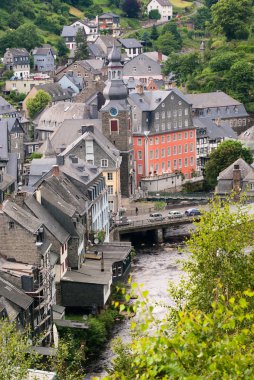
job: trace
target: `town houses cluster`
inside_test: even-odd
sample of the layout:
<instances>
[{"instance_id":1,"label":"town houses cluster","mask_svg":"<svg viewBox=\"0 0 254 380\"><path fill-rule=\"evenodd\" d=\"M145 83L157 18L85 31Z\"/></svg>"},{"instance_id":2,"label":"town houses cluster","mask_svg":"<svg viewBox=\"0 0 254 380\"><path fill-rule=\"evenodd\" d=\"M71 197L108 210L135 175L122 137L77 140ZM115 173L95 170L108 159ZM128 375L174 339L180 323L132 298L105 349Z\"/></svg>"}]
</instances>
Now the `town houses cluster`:
<instances>
[{"instance_id":1,"label":"town houses cluster","mask_svg":"<svg viewBox=\"0 0 254 380\"><path fill-rule=\"evenodd\" d=\"M81 20L63 28L62 35L70 52L69 62L63 66L56 67L56 53L50 45L44 45L29 52L21 47L7 49L2 61L6 69L13 71L13 75L6 83L4 91L7 95L13 91L26 94L26 98L18 110L0 96L0 297L4 301L0 313L1 317L7 316L23 327L29 325L35 337L39 335L43 345L52 343L53 336L52 323L63 317L65 308L80 307L97 312L104 307L111 293L111 286L115 281L124 280L130 271L132 246L128 242L111 241L110 234L112 215L119 216L124 199L136 199L150 193L165 190L172 192L177 191L183 183L203 174L205 164L212 150L224 139L238 139L238 134L249 127L250 118L242 104L223 92L196 94L183 94L175 85L174 81L162 73L163 66L167 58L159 52L144 52L142 42L132 38L121 38L119 16L109 13L100 16L95 21ZM29 117L27 103L41 90L49 94L51 99L47 107L33 117ZM78 30L82 30L87 40L89 59L74 61L75 37ZM112 33L104 35L99 32L103 29L111 29ZM30 55L34 60L34 72L30 67Z\"/></svg>"}]
</instances>

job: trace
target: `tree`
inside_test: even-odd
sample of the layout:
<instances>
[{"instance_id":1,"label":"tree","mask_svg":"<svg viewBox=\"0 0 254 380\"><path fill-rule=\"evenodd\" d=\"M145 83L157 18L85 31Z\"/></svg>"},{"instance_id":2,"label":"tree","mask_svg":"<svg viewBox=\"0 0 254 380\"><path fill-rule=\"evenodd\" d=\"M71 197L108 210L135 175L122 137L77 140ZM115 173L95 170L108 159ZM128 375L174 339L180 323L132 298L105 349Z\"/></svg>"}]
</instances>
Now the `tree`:
<instances>
[{"instance_id":1,"label":"tree","mask_svg":"<svg viewBox=\"0 0 254 380\"><path fill-rule=\"evenodd\" d=\"M215 4L211 7L213 28L217 32L225 34L228 40L237 39L248 38L248 25L251 19L252 15L252 4L251 0L220 0Z\"/></svg>"},{"instance_id":2,"label":"tree","mask_svg":"<svg viewBox=\"0 0 254 380\"><path fill-rule=\"evenodd\" d=\"M35 96L36 97L28 99L27 103L27 107L30 119L31 118L33 118L47 106L51 101L51 96L46 92L42 90L39 90Z\"/></svg>"},{"instance_id":3,"label":"tree","mask_svg":"<svg viewBox=\"0 0 254 380\"><path fill-rule=\"evenodd\" d=\"M232 65L229 73L228 74L230 87L232 95L238 99L243 102L249 102L254 100L254 94L253 90L254 86L254 67L253 63L243 60L239 60Z\"/></svg>"},{"instance_id":4,"label":"tree","mask_svg":"<svg viewBox=\"0 0 254 380\"><path fill-rule=\"evenodd\" d=\"M28 339L28 336L21 331L16 331L16 325L8 322L7 320L1 320L0 337L0 380L14 379L17 380L23 380L31 364L31 358L26 354L30 346Z\"/></svg>"},{"instance_id":5,"label":"tree","mask_svg":"<svg viewBox=\"0 0 254 380\"><path fill-rule=\"evenodd\" d=\"M217 178L220 172L226 168L239 158L243 158L247 163L251 164L253 161L253 157L251 152L249 148L244 147L240 141L226 140L221 143L210 155L209 160L205 166L205 180L207 184L210 188L214 188L217 182Z\"/></svg>"},{"instance_id":6,"label":"tree","mask_svg":"<svg viewBox=\"0 0 254 380\"><path fill-rule=\"evenodd\" d=\"M161 34L157 39L155 43L155 46L156 50L157 50L168 56L169 54L178 50L180 50L179 43L175 40L174 35L170 32L169 31L164 34Z\"/></svg>"},{"instance_id":7,"label":"tree","mask_svg":"<svg viewBox=\"0 0 254 380\"><path fill-rule=\"evenodd\" d=\"M165 75L167 75L171 73L171 72L175 74L177 79L179 83L185 83L187 80L189 76L202 70L201 58L200 54L196 53L182 54L183 55L175 54L171 54L167 60L164 66L163 71Z\"/></svg>"},{"instance_id":8,"label":"tree","mask_svg":"<svg viewBox=\"0 0 254 380\"><path fill-rule=\"evenodd\" d=\"M138 0L124 0L122 5L122 9L129 19L130 18L138 18L140 12L140 8L141 8L140 4Z\"/></svg>"},{"instance_id":9,"label":"tree","mask_svg":"<svg viewBox=\"0 0 254 380\"><path fill-rule=\"evenodd\" d=\"M196 29L204 30L206 26L210 23L211 19L211 13L209 8L203 6L199 8L198 7L196 13L192 16L192 20Z\"/></svg>"},{"instance_id":10,"label":"tree","mask_svg":"<svg viewBox=\"0 0 254 380\"><path fill-rule=\"evenodd\" d=\"M151 40L156 41L159 35L158 32L157 28L155 24L153 24L151 31L151 32L150 36Z\"/></svg>"},{"instance_id":11,"label":"tree","mask_svg":"<svg viewBox=\"0 0 254 380\"><path fill-rule=\"evenodd\" d=\"M75 40L77 48L76 46L76 48L74 58L76 60L83 60L88 58L88 49L86 40L84 34L83 34L81 29L80 28L77 32Z\"/></svg>"},{"instance_id":12,"label":"tree","mask_svg":"<svg viewBox=\"0 0 254 380\"><path fill-rule=\"evenodd\" d=\"M57 41L57 45L58 55L60 58L64 58L68 57L69 51L69 50L66 45L64 40L61 36Z\"/></svg>"},{"instance_id":13,"label":"tree","mask_svg":"<svg viewBox=\"0 0 254 380\"><path fill-rule=\"evenodd\" d=\"M150 11L148 16L150 20L151 19L160 20L161 16L158 10L156 9Z\"/></svg>"}]
</instances>

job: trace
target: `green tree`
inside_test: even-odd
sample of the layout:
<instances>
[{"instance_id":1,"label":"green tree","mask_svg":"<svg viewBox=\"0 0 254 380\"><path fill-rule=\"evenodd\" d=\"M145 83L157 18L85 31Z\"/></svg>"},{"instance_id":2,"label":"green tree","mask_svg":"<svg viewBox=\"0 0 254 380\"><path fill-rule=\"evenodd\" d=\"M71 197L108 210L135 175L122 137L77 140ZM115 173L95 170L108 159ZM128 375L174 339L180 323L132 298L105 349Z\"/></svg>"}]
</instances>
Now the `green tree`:
<instances>
[{"instance_id":1,"label":"green tree","mask_svg":"<svg viewBox=\"0 0 254 380\"><path fill-rule=\"evenodd\" d=\"M151 19L160 20L161 16L158 10L156 9L150 11L148 16L150 20Z\"/></svg>"},{"instance_id":2,"label":"green tree","mask_svg":"<svg viewBox=\"0 0 254 380\"><path fill-rule=\"evenodd\" d=\"M27 103L27 107L30 119L31 118L33 118L47 106L51 101L51 97L49 94L42 90L39 90L35 96L35 97L28 99Z\"/></svg>"},{"instance_id":3,"label":"green tree","mask_svg":"<svg viewBox=\"0 0 254 380\"><path fill-rule=\"evenodd\" d=\"M81 29L79 29L76 35L75 41L77 46L75 52L74 59L77 60L83 60L88 58L88 49L86 39Z\"/></svg>"},{"instance_id":4,"label":"green tree","mask_svg":"<svg viewBox=\"0 0 254 380\"><path fill-rule=\"evenodd\" d=\"M161 211L165 209L166 205L166 203L162 201L156 201L154 205L154 210L157 211Z\"/></svg>"},{"instance_id":5,"label":"green tree","mask_svg":"<svg viewBox=\"0 0 254 380\"><path fill-rule=\"evenodd\" d=\"M57 41L57 47L56 45L58 52L58 56L61 58L67 58L69 53L69 49L67 47L63 38L61 36Z\"/></svg>"},{"instance_id":6,"label":"green tree","mask_svg":"<svg viewBox=\"0 0 254 380\"><path fill-rule=\"evenodd\" d=\"M221 71L225 71L229 70L234 63L239 59L239 55L237 53L230 51L221 51L223 52L218 52L210 61L210 66L213 71L217 72Z\"/></svg>"},{"instance_id":7,"label":"green tree","mask_svg":"<svg viewBox=\"0 0 254 380\"><path fill-rule=\"evenodd\" d=\"M140 12L140 8L141 8L140 4L138 0L124 0L122 5L122 9L129 19L130 18L138 18Z\"/></svg>"},{"instance_id":8,"label":"green tree","mask_svg":"<svg viewBox=\"0 0 254 380\"><path fill-rule=\"evenodd\" d=\"M211 7L213 28L217 32L225 34L228 40L237 39L248 38L248 25L250 22L252 15L252 4L251 0L220 0L215 4Z\"/></svg>"},{"instance_id":9,"label":"green tree","mask_svg":"<svg viewBox=\"0 0 254 380\"><path fill-rule=\"evenodd\" d=\"M244 60L240 60L234 63L231 67L230 71L228 74L229 81L230 87L229 85L232 95L238 99L243 102L249 102L254 101L254 90L253 92L254 84L254 64L250 62Z\"/></svg>"},{"instance_id":10,"label":"green tree","mask_svg":"<svg viewBox=\"0 0 254 380\"><path fill-rule=\"evenodd\" d=\"M157 39L154 45L156 49L157 50L168 56L169 54L178 50L180 50L180 48L179 43L175 40L174 36L171 32L167 31L165 34L161 34Z\"/></svg>"},{"instance_id":11,"label":"green tree","mask_svg":"<svg viewBox=\"0 0 254 380\"><path fill-rule=\"evenodd\" d=\"M155 24L153 24L150 35L150 37L153 41L157 40L157 39L159 35L157 28Z\"/></svg>"},{"instance_id":12,"label":"green tree","mask_svg":"<svg viewBox=\"0 0 254 380\"><path fill-rule=\"evenodd\" d=\"M244 147L240 141L226 140L221 143L210 155L209 160L205 166L205 173L204 177L207 184L210 188L214 188L217 183L217 178L220 172L226 168L239 158L243 158L247 163L251 164L253 161L253 157L251 152L249 148Z\"/></svg>"},{"instance_id":13,"label":"green tree","mask_svg":"<svg viewBox=\"0 0 254 380\"><path fill-rule=\"evenodd\" d=\"M199 8L198 8L196 12L192 17L192 20L196 29L204 30L211 21L211 13L209 8L204 6Z\"/></svg>"},{"instance_id":14,"label":"green tree","mask_svg":"<svg viewBox=\"0 0 254 380\"><path fill-rule=\"evenodd\" d=\"M173 73L174 73L179 83L185 83L190 75L195 74L199 71L202 71L201 55L195 52L194 53L184 54L181 55L177 54L171 54L166 62L164 67L163 70L164 74L167 75L172 72Z\"/></svg>"}]
</instances>

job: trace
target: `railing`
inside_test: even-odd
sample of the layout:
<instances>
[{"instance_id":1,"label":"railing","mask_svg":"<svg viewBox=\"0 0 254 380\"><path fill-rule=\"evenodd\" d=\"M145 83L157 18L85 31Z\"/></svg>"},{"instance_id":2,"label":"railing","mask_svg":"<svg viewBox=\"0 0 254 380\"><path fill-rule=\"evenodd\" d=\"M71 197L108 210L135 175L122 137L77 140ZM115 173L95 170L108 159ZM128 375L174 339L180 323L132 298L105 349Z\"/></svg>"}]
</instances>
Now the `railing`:
<instances>
[{"instance_id":1,"label":"railing","mask_svg":"<svg viewBox=\"0 0 254 380\"><path fill-rule=\"evenodd\" d=\"M120 225L114 226L119 230L125 230L132 229L136 227L143 227L164 226L174 224L192 223L193 221L197 221L201 218L199 216L197 217L189 216L191 217L173 218L166 218L163 220L148 220L150 219L142 220L132 221L127 224Z\"/></svg>"}]
</instances>

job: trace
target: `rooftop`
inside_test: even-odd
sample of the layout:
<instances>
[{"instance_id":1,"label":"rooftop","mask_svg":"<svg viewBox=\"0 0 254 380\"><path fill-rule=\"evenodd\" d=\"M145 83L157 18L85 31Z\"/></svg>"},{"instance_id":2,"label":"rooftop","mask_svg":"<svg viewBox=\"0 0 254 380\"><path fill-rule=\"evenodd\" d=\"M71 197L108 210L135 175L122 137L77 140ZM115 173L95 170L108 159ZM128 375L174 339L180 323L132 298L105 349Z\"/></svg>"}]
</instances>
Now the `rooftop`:
<instances>
[{"instance_id":1,"label":"rooftop","mask_svg":"<svg viewBox=\"0 0 254 380\"><path fill-rule=\"evenodd\" d=\"M200 108L204 108L223 107L235 105L240 105L241 103L234 99L232 97L221 91L217 91L215 92L208 93L192 94L186 94L185 96L192 105L193 109Z\"/></svg>"}]
</instances>

